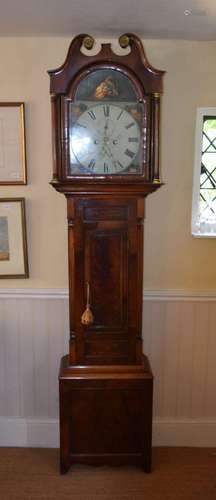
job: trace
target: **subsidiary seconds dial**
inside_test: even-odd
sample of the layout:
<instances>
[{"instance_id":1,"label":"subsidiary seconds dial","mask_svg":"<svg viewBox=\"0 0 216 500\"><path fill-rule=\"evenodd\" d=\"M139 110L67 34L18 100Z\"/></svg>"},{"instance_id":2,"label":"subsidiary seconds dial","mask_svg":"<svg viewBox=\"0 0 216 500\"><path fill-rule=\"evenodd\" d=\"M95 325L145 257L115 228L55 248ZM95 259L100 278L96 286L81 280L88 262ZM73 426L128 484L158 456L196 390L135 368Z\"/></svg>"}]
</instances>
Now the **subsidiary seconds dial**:
<instances>
[{"instance_id":1,"label":"subsidiary seconds dial","mask_svg":"<svg viewBox=\"0 0 216 500\"><path fill-rule=\"evenodd\" d=\"M126 109L115 104L105 103L94 105L85 110L79 117L73 126L70 132L70 154L76 163L85 168L88 173L97 174L124 174L124 172L132 163L137 164L134 161L140 149L140 138L141 140L140 128L136 119Z\"/></svg>"}]
</instances>

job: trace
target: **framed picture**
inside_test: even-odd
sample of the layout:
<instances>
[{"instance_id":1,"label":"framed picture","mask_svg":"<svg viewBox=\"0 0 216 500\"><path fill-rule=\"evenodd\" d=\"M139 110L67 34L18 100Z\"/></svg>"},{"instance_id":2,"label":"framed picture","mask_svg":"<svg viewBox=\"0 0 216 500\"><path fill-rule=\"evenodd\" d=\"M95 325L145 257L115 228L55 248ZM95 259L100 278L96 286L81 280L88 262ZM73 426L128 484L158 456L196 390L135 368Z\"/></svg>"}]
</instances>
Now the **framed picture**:
<instances>
[{"instance_id":1,"label":"framed picture","mask_svg":"<svg viewBox=\"0 0 216 500\"><path fill-rule=\"evenodd\" d=\"M27 245L26 229L25 210L25 198L0 198L0 278L28 278L29 274L28 268Z\"/></svg>"},{"instance_id":2,"label":"framed picture","mask_svg":"<svg viewBox=\"0 0 216 500\"><path fill-rule=\"evenodd\" d=\"M26 164L25 132L25 114L24 103L20 102L14 102L10 103L2 102L0 104L0 185L23 185L27 183Z\"/></svg>"}]
</instances>

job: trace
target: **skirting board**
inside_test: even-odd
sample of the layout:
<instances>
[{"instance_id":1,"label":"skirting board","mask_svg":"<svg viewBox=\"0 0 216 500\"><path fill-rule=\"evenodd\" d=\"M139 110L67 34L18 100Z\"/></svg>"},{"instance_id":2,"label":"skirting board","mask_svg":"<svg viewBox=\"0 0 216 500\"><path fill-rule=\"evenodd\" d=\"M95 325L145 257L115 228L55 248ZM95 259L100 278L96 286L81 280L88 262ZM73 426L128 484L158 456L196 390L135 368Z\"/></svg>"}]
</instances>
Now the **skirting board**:
<instances>
[{"instance_id":1,"label":"skirting board","mask_svg":"<svg viewBox=\"0 0 216 500\"><path fill-rule=\"evenodd\" d=\"M191 420L187 419L181 420L155 419L153 423L153 446L202 447L216 447L216 420ZM46 419L42 420L36 419L8 418L0 418L0 447L24 447L59 448L59 423L57 419Z\"/></svg>"}]
</instances>

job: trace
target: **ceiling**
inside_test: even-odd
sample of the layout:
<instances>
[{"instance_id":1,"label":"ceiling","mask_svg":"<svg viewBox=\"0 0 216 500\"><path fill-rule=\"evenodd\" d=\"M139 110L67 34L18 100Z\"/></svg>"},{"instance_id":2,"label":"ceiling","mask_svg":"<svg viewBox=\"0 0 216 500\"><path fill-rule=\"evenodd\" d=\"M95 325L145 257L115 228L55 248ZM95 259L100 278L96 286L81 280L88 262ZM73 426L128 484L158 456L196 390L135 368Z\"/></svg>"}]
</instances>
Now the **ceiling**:
<instances>
[{"instance_id":1,"label":"ceiling","mask_svg":"<svg viewBox=\"0 0 216 500\"><path fill-rule=\"evenodd\" d=\"M104 37L118 36L125 32L133 32L144 38L160 38L167 39L172 38L194 40L216 40L216 0L5 0L0 0L0 36L70 36L82 32ZM188 16L183 12L188 10Z\"/></svg>"}]
</instances>

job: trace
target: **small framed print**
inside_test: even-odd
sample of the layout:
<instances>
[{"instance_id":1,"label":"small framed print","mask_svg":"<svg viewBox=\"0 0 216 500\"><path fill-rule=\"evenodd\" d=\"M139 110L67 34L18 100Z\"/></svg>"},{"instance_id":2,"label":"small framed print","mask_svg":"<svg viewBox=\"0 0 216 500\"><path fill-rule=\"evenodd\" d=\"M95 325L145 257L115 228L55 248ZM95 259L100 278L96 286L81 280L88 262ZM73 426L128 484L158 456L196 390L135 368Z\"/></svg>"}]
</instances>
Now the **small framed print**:
<instances>
[{"instance_id":1,"label":"small framed print","mask_svg":"<svg viewBox=\"0 0 216 500\"><path fill-rule=\"evenodd\" d=\"M27 248L26 226L25 213L25 198L0 198L0 278L29 278Z\"/></svg>"},{"instance_id":2,"label":"small framed print","mask_svg":"<svg viewBox=\"0 0 216 500\"><path fill-rule=\"evenodd\" d=\"M27 183L26 162L25 131L25 110L23 102L13 102L9 103L5 102L1 102L0 105L0 185L24 185Z\"/></svg>"}]
</instances>

